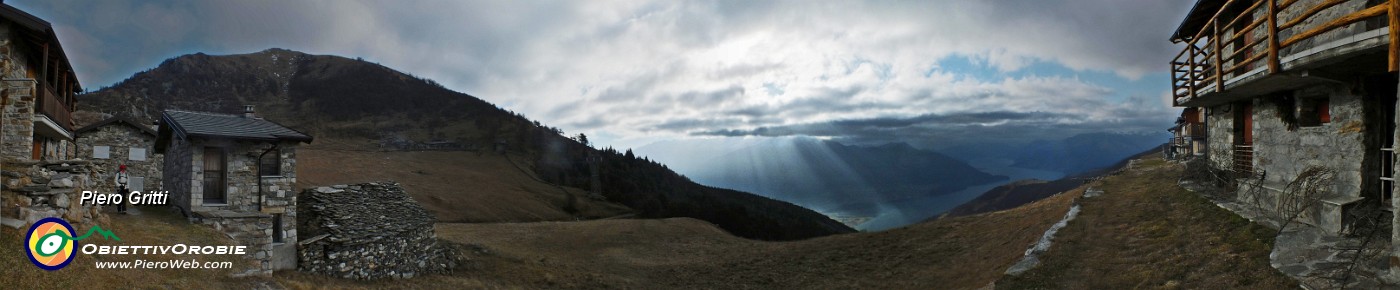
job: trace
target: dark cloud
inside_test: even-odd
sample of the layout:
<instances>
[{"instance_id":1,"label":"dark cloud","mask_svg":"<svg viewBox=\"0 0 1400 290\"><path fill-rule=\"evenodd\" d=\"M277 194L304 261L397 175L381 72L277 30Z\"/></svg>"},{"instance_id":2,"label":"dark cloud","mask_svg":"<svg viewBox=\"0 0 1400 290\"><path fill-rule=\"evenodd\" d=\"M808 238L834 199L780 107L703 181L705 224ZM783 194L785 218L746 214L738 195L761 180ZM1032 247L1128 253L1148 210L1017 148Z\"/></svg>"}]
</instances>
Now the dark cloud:
<instances>
[{"instance_id":1,"label":"dark cloud","mask_svg":"<svg viewBox=\"0 0 1400 290\"><path fill-rule=\"evenodd\" d=\"M79 75L90 88L110 84L179 54L202 52L213 54L249 53L276 46L313 53L360 57L427 78L569 131L595 131L627 140L695 135L783 136L804 134L872 139L945 138L950 135L1013 136L1100 126L1104 129L1146 127L1149 122L1170 122L1170 108L1163 102L1142 100L1165 97L1166 81L1152 87L1124 88L1078 77L1079 72L1105 73L1124 79L1159 76L1177 48L1166 40L1193 1L1053 0L973 1L654 1L620 2L566 1L172 1L100 1L55 0L10 2L54 23ZM965 57L1000 74L972 76L938 62L952 56ZM1003 73L1025 70L1034 62L1067 68L1070 72L1030 71L1013 77ZM1162 96L1124 96L1144 91L1161 91Z\"/></svg>"}]
</instances>

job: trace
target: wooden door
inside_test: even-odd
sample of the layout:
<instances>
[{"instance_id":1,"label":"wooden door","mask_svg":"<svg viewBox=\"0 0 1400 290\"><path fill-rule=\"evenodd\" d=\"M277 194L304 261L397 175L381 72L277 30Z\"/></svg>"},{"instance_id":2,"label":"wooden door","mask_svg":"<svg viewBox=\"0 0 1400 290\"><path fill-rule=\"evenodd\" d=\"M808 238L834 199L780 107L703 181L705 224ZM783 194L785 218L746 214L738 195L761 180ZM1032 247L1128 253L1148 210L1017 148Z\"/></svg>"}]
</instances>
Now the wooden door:
<instances>
[{"instance_id":1,"label":"wooden door","mask_svg":"<svg viewBox=\"0 0 1400 290\"><path fill-rule=\"evenodd\" d=\"M226 203L226 188L227 188L225 171L226 163L225 153L223 148L217 147L204 147L203 186L203 199L205 204L222 204Z\"/></svg>"},{"instance_id":2,"label":"wooden door","mask_svg":"<svg viewBox=\"0 0 1400 290\"><path fill-rule=\"evenodd\" d=\"M1241 110L1241 114L1243 121L1242 135L1243 137L1240 144L1243 145L1252 145L1253 138L1252 131L1252 118L1253 114L1252 109L1252 102L1247 102L1243 105L1243 109Z\"/></svg>"}]
</instances>

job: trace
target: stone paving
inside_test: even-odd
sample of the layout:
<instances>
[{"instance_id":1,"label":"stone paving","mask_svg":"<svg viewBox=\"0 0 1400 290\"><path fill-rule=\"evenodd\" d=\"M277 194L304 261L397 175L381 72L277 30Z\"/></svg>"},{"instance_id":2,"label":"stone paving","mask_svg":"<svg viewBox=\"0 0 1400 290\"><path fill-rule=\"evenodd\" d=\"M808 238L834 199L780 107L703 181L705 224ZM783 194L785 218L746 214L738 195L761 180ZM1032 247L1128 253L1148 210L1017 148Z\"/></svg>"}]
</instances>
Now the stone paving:
<instances>
[{"instance_id":1,"label":"stone paving","mask_svg":"<svg viewBox=\"0 0 1400 290\"><path fill-rule=\"evenodd\" d=\"M1343 237L1331 234L1319 228L1300 223L1290 223L1288 229L1276 238L1273 250L1270 255L1271 265L1285 274L1299 281L1303 289L1393 289L1400 285L1384 284L1378 277L1388 271L1388 264L1385 259L1386 255L1378 254L1389 248L1389 239L1381 239L1368 244L1362 250L1363 240L1359 238ZM1279 224L1264 213L1249 205L1240 203L1230 199L1223 199L1207 194L1202 194L1219 206L1231 211L1240 216L1273 229L1278 229ZM1359 255L1366 256L1368 261L1356 262L1353 278L1347 279L1346 287L1337 287L1341 280L1338 276L1348 268L1353 267L1353 259ZM1203 193L1210 191L1208 187L1183 180L1179 186L1192 192Z\"/></svg>"}]
</instances>

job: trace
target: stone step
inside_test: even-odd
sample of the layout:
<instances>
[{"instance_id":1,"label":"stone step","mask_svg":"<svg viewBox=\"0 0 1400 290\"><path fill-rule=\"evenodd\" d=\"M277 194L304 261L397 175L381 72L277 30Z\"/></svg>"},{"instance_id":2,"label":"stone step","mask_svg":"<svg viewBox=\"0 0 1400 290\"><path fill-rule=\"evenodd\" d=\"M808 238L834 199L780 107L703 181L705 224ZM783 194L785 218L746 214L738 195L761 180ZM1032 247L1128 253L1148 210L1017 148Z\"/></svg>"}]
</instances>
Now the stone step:
<instances>
[{"instance_id":1,"label":"stone step","mask_svg":"<svg viewBox=\"0 0 1400 290\"><path fill-rule=\"evenodd\" d=\"M3 224L5 226L17 229L21 228L25 225L25 221L23 220L6 218L0 217L0 224Z\"/></svg>"}]
</instances>

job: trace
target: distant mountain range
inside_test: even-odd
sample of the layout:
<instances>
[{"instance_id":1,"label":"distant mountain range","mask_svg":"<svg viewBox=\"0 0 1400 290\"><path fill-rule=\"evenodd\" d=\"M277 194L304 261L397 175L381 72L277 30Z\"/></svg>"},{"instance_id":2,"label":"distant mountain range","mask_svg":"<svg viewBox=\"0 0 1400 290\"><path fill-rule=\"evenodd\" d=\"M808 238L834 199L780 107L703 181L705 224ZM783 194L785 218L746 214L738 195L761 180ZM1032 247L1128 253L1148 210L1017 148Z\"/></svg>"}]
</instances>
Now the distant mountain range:
<instances>
[{"instance_id":1,"label":"distant mountain range","mask_svg":"<svg viewBox=\"0 0 1400 290\"><path fill-rule=\"evenodd\" d=\"M1069 176L1111 166L1127 157L1164 144L1170 136L1165 130L1161 133L1090 133L1075 135L1059 140L1039 140L1021 144L985 143L965 144L939 149L950 156L969 162L980 160L994 159L1008 161L1012 167L1057 171Z\"/></svg>"},{"instance_id":2,"label":"distant mountain range","mask_svg":"<svg viewBox=\"0 0 1400 290\"><path fill-rule=\"evenodd\" d=\"M848 227L816 212L785 202L741 192L698 185L656 162L610 149L594 149L562 135L560 131L472 96L446 89L437 83L369 62L337 56L313 55L282 49L271 49L255 53L218 56L194 54L172 58L116 84L79 96L80 122L90 122L101 113L130 116L148 121L155 120L163 109L179 109L239 113L244 105L255 105L259 115L316 136L318 144L338 139L346 144L370 144L387 138L417 140L445 140L463 143L469 148L489 148L502 143L511 153L524 155L534 174L548 183L577 188L591 188L590 159L601 172L602 196L631 208L644 218L691 217L711 222L739 236L757 239L780 240L800 239L854 231Z\"/></svg>"},{"instance_id":3,"label":"distant mountain range","mask_svg":"<svg viewBox=\"0 0 1400 290\"><path fill-rule=\"evenodd\" d=\"M1096 177L1100 177L1127 166L1132 159L1147 157L1153 154L1160 154L1160 150L1154 148L1123 158L1109 166L1083 172L1052 181L1040 180L1020 180L991 189L976 198L948 211L934 219L964 216L1010 209L1034 202L1060 193L1072 190L1085 184Z\"/></svg>"},{"instance_id":4,"label":"distant mountain range","mask_svg":"<svg viewBox=\"0 0 1400 290\"><path fill-rule=\"evenodd\" d=\"M883 205L901 200L946 194L974 185L999 181L1007 178L982 172L963 162L937 152L915 148L905 143L893 143L876 146L848 146L837 142L807 138L773 138L725 147L699 141L689 146L680 145L675 142L649 145L636 149L643 154L654 155L663 163L676 165L677 169L702 184L757 193L768 197L791 202L831 214L858 216L869 216L877 213Z\"/></svg>"}]
</instances>

